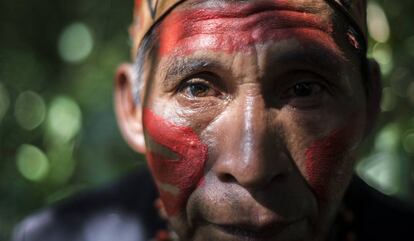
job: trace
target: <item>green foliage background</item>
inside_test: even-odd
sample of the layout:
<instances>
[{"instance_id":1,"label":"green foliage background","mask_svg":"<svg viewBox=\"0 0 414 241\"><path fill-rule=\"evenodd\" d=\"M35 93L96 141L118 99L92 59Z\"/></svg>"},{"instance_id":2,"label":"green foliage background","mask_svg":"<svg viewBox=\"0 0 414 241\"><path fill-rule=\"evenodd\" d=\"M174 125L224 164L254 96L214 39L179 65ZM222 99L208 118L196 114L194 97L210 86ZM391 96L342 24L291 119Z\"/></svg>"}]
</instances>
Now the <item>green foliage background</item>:
<instances>
[{"instance_id":1,"label":"green foliage background","mask_svg":"<svg viewBox=\"0 0 414 241\"><path fill-rule=\"evenodd\" d=\"M133 1L91 0L86 1L40 0L36 1L20 0L8 1L0 0L0 216L0 240L7 240L14 225L25 216L79 191L109 182L137 168L144 163L142 157L132 152L123 141L117 128L112 105L112 86L114 73L118 64L129 60L129 50L130 44L127 29L131 21ZM414 79L413 75L414 67L414 2L410 0L378 0L379 5L371 5L371 20L378 23L379 35L370 40L370 54L378 59L384 69L384 90L383 111L379 125L367 142L362 160L356 171L371 185L388 194L414 204ZM385 12L391 29L389 37L381 39L382 28L386 28L376 7L380 5Z\"/></svg>"}]
</instances>

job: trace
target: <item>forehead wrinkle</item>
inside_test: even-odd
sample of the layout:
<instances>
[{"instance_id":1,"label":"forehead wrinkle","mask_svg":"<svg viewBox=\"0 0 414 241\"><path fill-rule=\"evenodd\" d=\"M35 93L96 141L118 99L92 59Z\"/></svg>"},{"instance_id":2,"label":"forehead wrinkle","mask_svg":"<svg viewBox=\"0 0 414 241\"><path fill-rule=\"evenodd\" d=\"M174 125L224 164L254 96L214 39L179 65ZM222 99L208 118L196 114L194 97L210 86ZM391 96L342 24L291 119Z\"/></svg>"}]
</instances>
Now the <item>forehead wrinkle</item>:
<instances>
[{"instance_id":1,"label":"forehead wrinkle","mask_svg":"<svg viewBox=\"0 0 414 241\"><path fill-rule=\"evenodd\" d=\"M160 38L160 51L161 55L168 53L175 48L179 44L188 38L194 37L198 35L200 37L186 43L188 48L201 44L206 46L210 45L221 46L225 46L236 45L240 46L245 45L245 47L265 42L272 39L276 40L280 34L284 37L289 34L287 30L292 28L311 29L316 29L331 35L332 31L332 21L317 14L301 12L295 10L272 8L271 7L252 12L250 8L238 11L232 8L228 9L223 8L216 10L197 9L193 10L182 10L171 13L163 22L159 30ZM277 33L277 30L283 29L286 31ZM239 37L231 36L233 34Z\"/></svg>"},{"instance_id":2,"label":"forehead wrinkle","mask_svg":"<svg viewBox=\"0 0 414 241\"><path fill-rule=\"evenodd\" d=\"M305 28L307 27L321 30L325 32L331 33L331 27L330 23L321 18L317 14L299 12L291 10L268 10L246 16L232 16L225 12L221 17L219 12L213 19L209 16L204 17L202 16L196 16L196 18L186 18L185 20L189 22L185 27L185 32L190 34L196 31L201 34L218 33L226 33L230 30L249 31L260 29L272 30L292 27ZM202 24L203 26L199 28L198 24ZM223 22L217 22L217 20L221 20Z\"/></svg>"},{"instance_id":3,"label":"forehead wrinkle","mask_svg":"<svg viewBox=\"0 0 414 241\"><path fill-rule=\"evenodd\" d=\"M294 10L302 12L325 14L329 15L332 14L331 7L323 0L195 0L191 1L188 1L182 4L185 8L198 9L221 9L224 7L232 6L238 8L239 10L247 6L251 5L262 6L262 8L273 6L274 7L278 7L281 9L287 9Z\"/></svg>"}]
</instances>

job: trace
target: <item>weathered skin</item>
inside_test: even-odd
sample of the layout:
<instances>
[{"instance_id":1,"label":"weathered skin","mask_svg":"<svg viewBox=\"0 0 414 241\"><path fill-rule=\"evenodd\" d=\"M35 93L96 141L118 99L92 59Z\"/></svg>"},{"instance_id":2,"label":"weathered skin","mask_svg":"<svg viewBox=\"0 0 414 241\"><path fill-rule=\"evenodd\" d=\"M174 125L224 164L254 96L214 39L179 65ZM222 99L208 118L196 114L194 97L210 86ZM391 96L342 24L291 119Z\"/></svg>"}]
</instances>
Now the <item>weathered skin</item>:
<instances>
[{"instance_id":1,"label":"weathered skin","mask_svg":"<svg viewBox=\"0 0 414 241\"><path fill-rule=\"evenodd\" d=\"M183 240L322 240L351 177L353 162L357 147L365 133L368 105L357 58L352 46L343 35L339 35L329 7L324 1L258 1L230 3L207 1L197 4L187 1L166 17L158 29L160 38L157 54L146 62L141 106L118 107L119 114L126 138L135 149L145 153L158 186L172 226ZM120 90L118 105L125 106L132 98ZM133 88L131 83L118 89Z\"/></svg>"}]
</instances>

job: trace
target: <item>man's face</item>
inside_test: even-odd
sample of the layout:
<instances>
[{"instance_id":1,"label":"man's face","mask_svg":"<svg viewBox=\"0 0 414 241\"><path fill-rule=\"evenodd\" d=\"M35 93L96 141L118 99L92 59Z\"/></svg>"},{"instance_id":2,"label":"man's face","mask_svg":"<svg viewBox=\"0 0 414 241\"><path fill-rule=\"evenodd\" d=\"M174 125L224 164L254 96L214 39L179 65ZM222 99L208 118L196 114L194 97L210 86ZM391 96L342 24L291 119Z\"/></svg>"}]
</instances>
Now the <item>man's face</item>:
<instances>
[{"instance_id":1,"label":"man's face","mask_svg":"<svg viewBox=\"0 0 414 241\"><path fill-rule=\"evenodd\" d=\"M160 195L172 226L184 240L317 240L323 237L351 177L355 149L363 137L366 123L366 101L358 62L351 46L334 22L331 9L324 1L274 1L187 1L176 8L158 25L159 42L156 56L151 56L145 64L142 116L148 163L158 187Z\"/></svg>"}]
</instances>

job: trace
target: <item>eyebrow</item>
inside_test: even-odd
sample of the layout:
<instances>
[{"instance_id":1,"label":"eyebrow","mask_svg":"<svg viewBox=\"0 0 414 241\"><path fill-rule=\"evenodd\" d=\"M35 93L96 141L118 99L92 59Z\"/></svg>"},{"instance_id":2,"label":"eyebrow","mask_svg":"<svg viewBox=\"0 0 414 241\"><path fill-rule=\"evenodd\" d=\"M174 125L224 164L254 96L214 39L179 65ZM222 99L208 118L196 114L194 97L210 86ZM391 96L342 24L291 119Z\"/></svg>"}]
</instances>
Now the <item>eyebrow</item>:
<instances>
[{"instance_id":1,"label":"eyebrow","mask_svg":"<svg viewBox=\"0 0 414 241\"><path fill-rule=\"evenodd\" d=\"M334 51L328 47L317 44L311 42L309 46L303 46L303 48L293 50L294 47L289 48L284 47L277 50L279 54L275 54L275 50L270 52L266 59L270 63L301 63L305 65L312 66L318 70L325 72L331 75L343 74L344 68L346 64L350 63L349 59L342 54Z\"/></svg>"},{"instance_id":2,"label":"eyebrow","mask_svg":"<svg viewBox=\"0 0 414 241\"><path fill-rule=\"evenodd\" d=\"M181 76L186 76L204 71L211 70L213 69L218 70L223 69L223 66L218 61L208 58L171 58L168 61L164 80L167 87L171 81L183 77Z\"/></svg>"},{"instance_id":3,"label":"eyebrow","mask_svg":"<svg viewBox=\"0 0 414 241\"><path fill-rule=\"evenodd\" d=\"M264 80L269 78L273 79L272 76L277 76L282 73L275 73L275 65L280 67L281 69L285 69L285 66L292 64L295 68L299 68L305 70L313 69L319 73L325 73L325 75L335 79L335 83L339 84L342 86L347 85L342 77L344 75L345 65L350 62L342 56L335 53L328 49L322 47L317 49L311 47L293 51L289 49L283 49L284 52L278 54L270 53L270 55L266 56L266 62L264 75L260 78ZM167 89L172 89L179 81L192 75L199 74L205 71L212 71L220 76L219 72L224 73L230 71L225 65L217 60L207 57L185 57L183 58L170 58L166 64L165 73L161 79L162 85ZM292 71L288 68L287 72Z\"/></svg>"}]
</instances>

